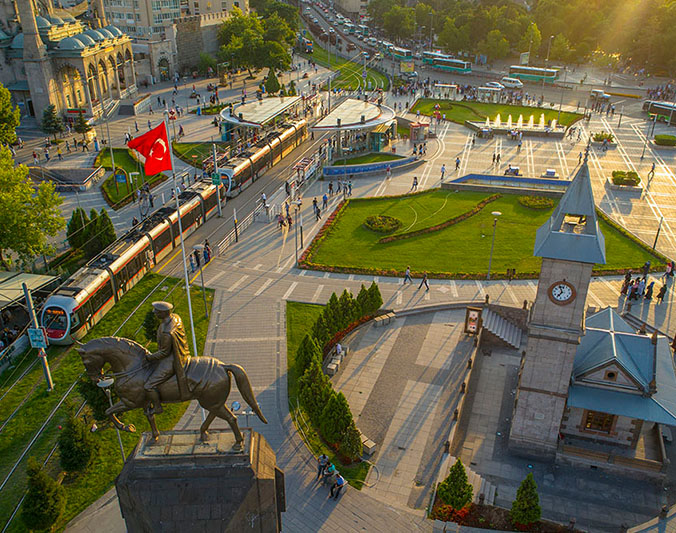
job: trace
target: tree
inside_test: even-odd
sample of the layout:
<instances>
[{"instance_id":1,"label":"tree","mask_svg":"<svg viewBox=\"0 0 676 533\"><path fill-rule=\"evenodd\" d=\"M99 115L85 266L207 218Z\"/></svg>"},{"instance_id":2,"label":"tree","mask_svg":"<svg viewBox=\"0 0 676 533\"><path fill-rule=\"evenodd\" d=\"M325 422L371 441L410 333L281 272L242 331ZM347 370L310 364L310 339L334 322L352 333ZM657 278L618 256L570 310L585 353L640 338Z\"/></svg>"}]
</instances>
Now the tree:
<instances>
[{"instance_id":1,"label":"tree","mask_svg":"<svg viewBox=\"0 0 676 533\"><path fill-rule=\"evenodd\" d=\"M457 27L455 20L447 17L445 21L442 29L438 37L438 43L442 48L448 52L457 52L467 50L469 47L469 33L467 30L467 26Z\"/></svg>"},{"instance_id":2,"label":"tree","mask_svg":"<svg viewBox=\"0 0 676 533\"><path fill-rule=\"evenodd\" d=\"M0 84L0 144L6 145L11 144L17 141L16 129L20 123L20 111L18 106L13 106L12 104L10 91Z\"/></svg>"},{"instance_id":3,"label":"tree","mask_svg":"<svg viewBox=\"0 0 676 533\"><path fill-rule=\"evenodd\" d=\"M213 74L216 72L216 67L217 67L215 58L210 54L206 52L200 52L199 56L198 71L203 75L207 75L209 71L210 67Z\"/></svg>"},{"instance_id":4,"label":"tree","mask_svg":"<svg viewBox=\"0 0 676 533\"><path fill-rule=\"evenodd\" d=\"M391 0L373 0L368 3L367 7L367 11L371 19L375 25L379 26L383 26L384 22L385 15L390 9L392 5Z\"/></svg>"},{"instance_id":5,"label":"tree","mask_svg":"<svg viewBox=\"0 0 676 533\"><path fill-rule=\"evenodd\" d=\"M532 473L529 473L520 485L517 491L516 499L513 501L510 513L510 518L514 524L525 525L529 525L537 521L541 518L541 509L539 503L539 497L537 491L537 486L533 478Z\"/></svg>"},{"instance_id":6,"label":"tree","mask_svg":"<svg viewBox=\"0 0 676 533\"><path fill-rule=\"evenodd\" d=\"M501 31L496 29L491 31L487 34L486 39L481 41L479 44L479 51L487 56L491 60L501 59L507 56L510 50L509 44L503 35Z\"/></svg>"},{"instance_id":7,"label":"tree","mask_svg":"<svg viewBox=\"0 0 676 533\"><path fill-rule=\"evenodd\" d=\"M318 360L313 359L304 374L298 381L299 397L299 401L310 417L315 423L319 421L324 408L327 404L333 392L329 379L322 371L321 364Z\"/></svg>"},{"instance_id":8,"label":"tree","mask_svg":"<svg viewBox=\"0 0 676 533\"><path fill-rule=\"evenodd\" d=\"M338 298L334 292L329 299L323 312L325 322L328 330L331 336L342 329L342 324L340 307Z\"/></svg>"},{"instance_id":9,"label":"tree","mask_svg":"<svg viewBox=\"0 0 676 533\"><path fill-rule=\"evenodd\" d=\"M342 454L354 460L358 458L362 455L363 447L360 434L353 421L352 421L344 433L339 444L339 449Z\"/></svg>"},{"instance_id":10,"label":"tree","mask_svg":"<svg viewBox=\"0 0 676 533\"><path fill-rule=\"evenodd\" d=\"M90 409L94 418L97 422L102 423L109 421L108 415L106 415L106 411L109 407L109 402L106 393L99 387L87 376L82 376L78 382L77 387L79 393L86 402ZM113 395L113 401L116 401L115 394L111 391Z\"/></svg>"},{"instance_id":11,"label":"tree","mask_svg":"<svg viewBox=\"0 0 676 533\"><path fill-rule=\"evenodd\" d=\"M353 322L359 319L357 305L351 293L345 288L338 301L339 305L341 321L341 329L345 328Z\"/></svg>"},{"instance_id":12,"label":"tree","mask_svg":"<svg viewBox=\"0 0 676 533\"><path fill-rule=\"evenodd\" d=\"M313 324L312 335L316 341L319 346L320 350L323 349L324 345L330 340L331 334L327 327L326 323L324 319L323 315L320 315L315 322L314 326Z\"/></svg>"},{"instance_id":13,"label":"tree","mask_svg":"<svg viewBox=\"0 0 676 533\"><path fill-rule=\"evenodd\" d=\"M60 455L60 465L67 472L71 472L82 471L89 465L95 454L97 449L97 442L94 440L93 435L86 426L83 420L71 412L59 436L58 444Z\"/></svg>"},{"instance_id":14,"label":"tree","mask_svg":"<svg viewBox=\"0 0 676 533\"><path fill-rule=\"evenodd\" d=\"M320 434L331 444L339 443L343 435L353 421L352 415L345 397L342 392L336 393L332 389L332 393L322 411L319 423Z\"/></svg>"},{"instance_id":15,"label":"tree","mask_svg":"<svg viewBox=\"0 0 676 533\"><path fill-rule=\"evenodd\" d=\"M43 131L48 135L54 135L54 140L58 134L64 131L64 125L62 119L57 114L55 105L50 105L44 108L41 127Z\"/></svg>"},{"instance_id":16,"label":"tree","mask_svg":"<svg viewBox=\"0 0 676 533\"><path fill-rule=\"evenodd\" d=\"M437 489L437 494L443 503L450 506L454 509L459 510L471 503L473 498L473 490L472 485L468 483L467 475L463 464L459 458L451 468L448 475Z\"/></svg>"},{"instance_id":17,"label":"tree","mask_svg":"<svg viewBox=\"0 0 676 533\"><path fill-rule=\"evenodd\" d=\"M277 93L281 87L273 68L270 68L268 72L267 78L265 82L265 88L267 93L271 95Z\"/></svg>"},{"instance_id":18,"label":"tree","mask_svg":"<svg viewBox=\"0 0 676 533\"><path fill-rule=\"evenodd\" d=\"M296 86L294 81L292 79L289 83L287 91L288 96L296 96L297 94Z\"/></svg>"},{"instance_id":19,"label":"tree","mask_svg":"<svg viewBox=\"0 0 676 533\"><path fill-rule=\"evenodd\" d=\"M83 244L83 249L87 258L92 258L102 250L102 243L99 232L98 215L97 211L92 208L89 215L90 222L85 233L86 240Z\"/></svg>"},{"instance_id":20,"label":"tree","mask_svg":"<svg viewBox=\"0 0 676 533\"><path fill-rule=\"evenodd\" d=\"M536 23L532 22L528 27L522 37L520 44L520 51L523 52L530 50L532 54L533 53L537 52L540 48L542 40L541 34L539 29Z\"/></svg>"},{"instance_id":21,"label":"tree","mask_svg":"<svg viewBox=\"0 0 676 533\"><path fill-rule=\"evenodd\" d=\"M415 31L415 16L413 8L405 8L395 4L384 16L384 28L387 34L392 38L397 40L410 37Z\"/></svg>"},{"instance_id":22,"label":"tree","mask_svg":"<svg viewBox=\"0 0 676 533\"><path fill-rule=\"evenodd\" d=\"M97 220L97 233L99 234L99 238L101 242L101 250L105 249L105 248L117 240L114 226L105 208L101 208L99 216Z\"/></svg>"},{"instance_id":23,"label":"tree","mask_svg":"<svg viewBox=\"0 0 676 533\"><path fill-rule=\"evenodd\" d=\"M63 201L61 196L57 195L53 182L43 182L35 188L28 176L28 168L24 165L15 165L8 148L1 147L0 152L0 264L8 268L10 260L7 255L11 253L16 254L23 262L29 262L37 255L53 253L54 249L47 238L56 236L66 225L59 208Z\"/></svg>"},{"instance_id":24,"label":"tree","mask_svg":"<svg viewBox=\"0 0 676 533\"><path fill-rule=\"evenodd\" d=\"M383 304L383 300L377 284L373 281L368 290L368 294L369 310L368 314L372 314L376 312Z\"/></svg>"},{"instance_id":25,"label":"tree","mask_svg":"<svg viewBox=\"0 0 676 533\"><path fill-rule=\"evenodd\" d=\"M571 47L570 43L566 37L561 33L557 34L552 41L550 54L550 58L554 60L566 61L569 57L571 52Z\"/></svg>"},{"instance_id":26,"label":"tree","mask_svg":"<svg viewBox=\"0 0 676 533\"><path fill-rule=\"evenodd\" d=\"M296 38L293 30L289 26L286 21L279 16L277 12L272 12L269 17L264 20L264 34L263 32L264 41L269 42L277 42L291 47L294 43Z\"/></svg>"},{"instance_id":27,"label":"tree","mask_svg":"<svg viewBox=\"0 0 676 533\"><path fill-rule=\"evenodd\" d=\"M146 314L144 319L143 326L145 336L147 340L151 341L155 341L157 337L157 332L160 322L155 313L153 309L149 309Z\"/></svg>"},{"instance_id":28,"label":"tree","mask_svg":"<svg viewBox=\"0 0 676 533\"><path fill-rule=\"evenodd\" d=\"M369 301L369 293L367 288L362 284L359 292L356 299L358 306L359 306L360 316L365 316L369 314L369 308L370 310Z\"/></svg>"},{"instance_id":29,"label":"tree","mask_svg":"<svg viewBox=\"0 0 676 533\"><path fill-rule=\"evenodd\" d=\"M91 131L92 127L87 121L84 116L83 112L78 113L73 127L76 132L83 135L83 140L85 139L85 135L90 131Z\"/></svg>"},{"instance_id":30,"label":"tree","mask_svg":"<svg viewBox=\"0 0 676 533\"><path fill-rule=\"evenodd\" d=\"M87 227L90 221L88 216L82 208L78 207L73 212L70 220L67 225L66 232L68 242L72 249L80 249L83 247L86 237Z\"/></svg>"},{"instance_id":31,"label":"tree","mask_svg":"<svg viewBox=\"0 0 676 533\"><path fill-rule=\"evenodd\" d=\"M60 517L65 509L66 501L63 492L63 488L48 475L34 457L30 457L27 465L28 479L28 490L21 509L21 518L27 528L31 530L44 530L50 528Z\"/></svg>"},{"instance_id":32,"label":"tree","mask_svg":"<svg viewBox=\"0 0 676 533\"><path fill-rule=\"evenodd\" d=\"M296 353L295 362L296 372L298 376L302 376L309 367L313 361L317 361L320 365L322 362L322 354L321 349L314 336L307 334L302 340Z\"/></svg>"}]
</instances>

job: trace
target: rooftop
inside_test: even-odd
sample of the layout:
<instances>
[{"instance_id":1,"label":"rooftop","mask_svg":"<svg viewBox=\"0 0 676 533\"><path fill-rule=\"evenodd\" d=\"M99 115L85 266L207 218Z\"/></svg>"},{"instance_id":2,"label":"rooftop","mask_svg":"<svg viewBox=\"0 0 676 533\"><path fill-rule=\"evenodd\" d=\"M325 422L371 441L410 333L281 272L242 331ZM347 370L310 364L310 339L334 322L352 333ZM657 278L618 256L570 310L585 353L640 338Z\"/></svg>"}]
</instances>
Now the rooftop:
<instances>
[{"instance_id":1,"label":"rooftop","mask_svg":"<svg viewBox=\"0 0 676 533\"><path fill-rule=\"evenodd\" d=\"M392 109L388 107L354 99L347 99L333 110L312 128L314 130L349 130L370 129L378 125L391 123L395 118L395 113Z\"/></svg>"},{"instance_id":2,"label":"rooftop","mask_svg":"<svg viewBox=\"0 0 676 533\"><path fill-rule=\"evenodd\" d=\"M272 97L264 98L243 104L235 105L232 113L230 108L224 108L220 113L221 118L226 122L238 126L242 126L254 128L262 128L264 125L288 110L298 103L303 98L300 96L289 96L285 97Z\"/></svg>"}]
</instances>

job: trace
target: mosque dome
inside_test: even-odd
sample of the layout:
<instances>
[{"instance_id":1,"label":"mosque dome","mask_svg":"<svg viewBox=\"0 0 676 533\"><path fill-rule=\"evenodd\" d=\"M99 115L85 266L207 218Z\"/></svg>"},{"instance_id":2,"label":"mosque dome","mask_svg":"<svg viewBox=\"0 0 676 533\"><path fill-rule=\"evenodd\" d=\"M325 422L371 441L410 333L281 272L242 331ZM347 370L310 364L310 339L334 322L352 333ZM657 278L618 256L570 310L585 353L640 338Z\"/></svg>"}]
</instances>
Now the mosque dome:
<instances>
[{"instance_id":1,"label":"mosque dome","mask_svg":"<svg viewBox=\"0 0 676 533\"><path fill-rule=\"evenodd\" d=\"M105 37L98 31L93 29L89 29L81 33L84 35L88 36L92 39L97 42L105 40Z\"/></svg>"},{"instance_id":2,"label":"mosque dome","mask_svg":"<svg viewBox=\"0 0 676 533\"><path fill-rule=\"evenodd\" d=\"M105 28L99 28L101 29L96 30L104 36L104 37L112 39L115 37L112 32Z\"/></svg>"},{"instance_id":3,"label":"mosque dome","mask_svg":"<svg viewBox=\"0 0 676 533\"><path fill-rule=\"evenodd\" d=\"M24 43L24 34L22 33L18 33L13 39L10 45L11 50L12 49L23 49Z\"/></svg>"},{"instance_id":4,"label":"mosque dome","mask_svg":"<svg viewBox=\"0 0 676 533\"><path fill-rule=\"evenodd\" d=\"M75 18L73 16L69 14L66 14L62 17L65 22L77 22Z\"/></svg>"},{"instance_id":5,"label":"mosque dome","mask_svg":"<svg viewBox=\"0 0 676 533\"><path fill-rule=\"evenodd\" d=\"M124 35L122 31L120 29L113 25L109 25L103 28L107 30L111 33L116 37L120 37Z\"/></svg>"},{"instance_id":6,"label":"mosque dome","mask_svg":"<svg viewBox=\"0 0 676 533\"><path fill-rule=\"evenodd\" d=\"M36 16L36 21L38 29L43 28L49 28L52 24L45 18L41 16Z\"/></svg>"},{"instance_id":7,"label":"mosque dome","mask_svg":"<svg viewBox=\"0 0 676 533\"><path fill-rule=\"evenodd\" d=\"M84 50L85 46L78 38L72 37L68 37L61 40L57 46L57 49L62 50Z\"/></svg>"},{"instance_id":8,"label":"mosque dome","mask_svg":"<svg viewBox=\"0 0 676 533\"><path fill-rule=\"evenodd\" d=\"M88 46L95 45L96 41L90 36L86 33L81 33L74 36L76 39L80 41L83 45Z\"/></svg>"},{"instance_id":9,"label":"mosque dome","mask_svg":"<svg viewBox=\"0 0 676 533\"><path fill-rule=\"evenodd\" d=\"M46 17L48 21L55 25L62 25L64 24L64 20L57 16L51 16L49 15Z\"/></svg>"}]
</instances>

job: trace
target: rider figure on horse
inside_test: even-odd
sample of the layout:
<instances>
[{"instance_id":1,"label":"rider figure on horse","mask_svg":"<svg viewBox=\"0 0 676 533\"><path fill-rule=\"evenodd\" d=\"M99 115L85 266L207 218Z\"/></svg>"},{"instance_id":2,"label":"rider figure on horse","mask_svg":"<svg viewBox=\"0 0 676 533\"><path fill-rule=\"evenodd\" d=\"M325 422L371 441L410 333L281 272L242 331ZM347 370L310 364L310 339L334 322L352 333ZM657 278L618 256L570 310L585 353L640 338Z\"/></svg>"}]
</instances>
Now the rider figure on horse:
<instances>
[{"instance_id":1,"label":"rider figure on horse","mask_svg":"<svg viewBox=\"0 0 676 533\"><path fill-rule=\"evenodd\" d=\"M155 365L153 371L147 379L144 386L147 397L152 405L151 413L158 414L163 411L159 394L158 387L175 375L177 379L180 393L182 399L188 398L189 392L184 369L191 357L184 327L180 316L172 312L173 308L172 304L164 301L152 302L153 309L156 316L160 321L157 333L158 350L145 356L147 360Z\"/></svg>"}]
</instances>

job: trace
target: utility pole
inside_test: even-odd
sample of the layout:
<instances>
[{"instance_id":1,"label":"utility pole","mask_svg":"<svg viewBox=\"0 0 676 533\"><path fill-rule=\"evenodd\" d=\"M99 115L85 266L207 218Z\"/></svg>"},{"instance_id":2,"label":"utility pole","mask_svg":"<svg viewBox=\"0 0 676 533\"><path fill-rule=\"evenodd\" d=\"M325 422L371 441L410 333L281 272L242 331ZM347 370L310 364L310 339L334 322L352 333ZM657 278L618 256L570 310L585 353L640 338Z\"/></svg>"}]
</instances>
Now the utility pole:
<instances>
[{"instance_id":1,"label":"utility pole","mask_svg":"<svg viewBox=\"0 0 676 533\"><path fill-rule=\"evenodd\" d=\"M32 327L29 331L29 337L31 345L38 348L38 356L41 359L48 391L52 391L54 386L45 350L47 343L46 333L44 329L39 326L33 303L32 296L26 284L22 282L22 286ZM68 317L63 310L64 314L62 318L67 321ZM57 309L61 312L61 307Z\"/></svg>"},{"instance_id":2,"label":"utility pole","mask_svg":"<svg viewBox=\"0 0 676 533\"><path fill-rule=\"evenodd\" d=\"M218 178L217 193L217 197L218 215L220 219L222 216L222 212L220 192L221 192L221 180L218 168L216 147L215 143L212 143L212 151L214 163L214 173Z\"/></svg>"}]
</instances>

